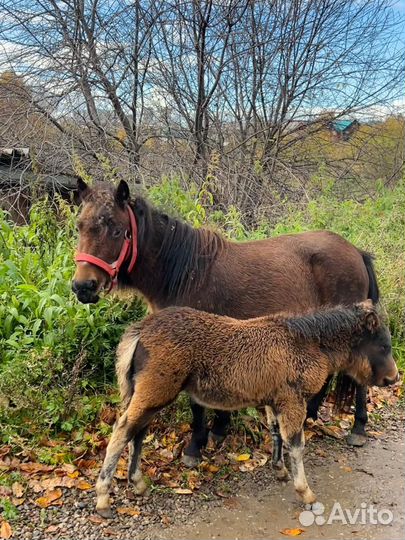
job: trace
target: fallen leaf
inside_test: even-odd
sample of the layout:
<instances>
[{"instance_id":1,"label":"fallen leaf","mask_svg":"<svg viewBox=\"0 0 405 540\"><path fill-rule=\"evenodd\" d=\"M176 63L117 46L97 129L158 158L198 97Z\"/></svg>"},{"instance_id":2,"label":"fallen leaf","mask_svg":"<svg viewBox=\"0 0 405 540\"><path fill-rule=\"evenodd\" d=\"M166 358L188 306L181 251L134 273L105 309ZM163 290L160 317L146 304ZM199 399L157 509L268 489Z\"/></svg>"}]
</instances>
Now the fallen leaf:
<instances>
[{"instance_id":1,"label":"fallen leaf","mask_svg":"<svg viewBox=\"0 0 405 540\"><path fill-rule=\"evenodd\" d=\"M119 534L119 532L117 530L107 527L103 530L103 535L108 536L118 536Z\"/></svg>"},{"instance_id":2,"label":"fallen leaf","mask_svg":"<svg viewBox=\"0 0 405 540\"><path fill-rule=\"evenodd\" d=\"M310 439L316 435L316 432L311 430L305 430L304 432L305 436L305 440L306 442L310 440Z\"/></svg>"},{"instance_id":3,"label":"fallen leaf","mask_svg":"<svg viewBox=\"0 0 405 540\"><path fill-rule=\"evenodd\" d=\"M54 502L56 501L62 497L62 490L60 489L56 489L52 491L50 491L43 496L37 499L35 502L36 505L41 507L42 508L46 508L56 503Z\"/></svg>"},{"instance_id":4,"label":"fallen leaf","mask_svg":"<svg viewBox=\"0 0 405 540\"><path fill-rule=\"evenodd\" d=\"M208 469L211 473L215 473L219 471L220 469L221 468L217 466L212 464L210 464L208 465Z\"/></svg>"},{"instance_id":5,"label":"fallen leaf","mask_svg":"<svg viewBox=\"0 0 405 540\"><path fill-rule=\"evenodd\" d=\"M327 457L327 453L322 449L318 448L315 450L315 454L321 457L327 458L325 457Z\"/></svg>"},{"instance_id":6,"label":"fallen leaf","mask_svg":"<svg viewBox=\"0 0 405 540\"><path fill-rule=\"evenodd\" d=\"M80 480L76 482L76 487L81 490L88 490L92 488L92 485L88 482L85 480Z\"/></svg>"},{"instance_id":7,"label":"fallen leaf","mask_svg":"<svg viewBox=\"0 0 405 540\"><path fill-rule=\"evenodd\" d=\"M13 495L17 498L21 498L23 496L24 492L24 487L18 482L14 482L12 485L12 491Z\"/></svg>"},{"instance_id":8,"label":"fallen leaf","mask_svg":"<svg viewBox=\"0 0 405 540\"><path fill-rule=\"evenodd\" d=\"M367 431L367 435L371 436L375 438L382 437L380 436L384 435L384 432L378 431Z\"/></svg>"},{"instance_id":9,"label":"fallen leaf","mask_svg":"<svg viewBox=\"0 0 405 540\"><path fill-rule=\"evenodd\" d=\"M76 466L80 469L91 469L97 467L97 461L93 459L78 459L76 464L76 460L75 459Z\"/></svg>"},{"instance_id":10,"label":"fallen leaf","mask_svg":"<svg viewBox=\"0 0 405 540\"><path fill-rule=\"evenodd\" d=\"M88 517L89 521L95 524L100 524L108 522L105 519L98 515L92 515Z\"/></svg>"},{"instance_id":11,"label":"fallen leaf","mask_svg":"<svg viewBox=\"0 0 405 540\"><path fill-rule=\"evenodd\" d=\"M28 474L39 473L44 473L53 471L55 468L55 466L46 465L39 463L31 462L27 462L29 463L23 463L19 465L20 470L21 470L28 473Z\"/></svg>"},{"instance_id":12,"label":"fallen leaf","mask_svg":"<svg viewBox=\"0 0 405 540\"><path fill-rule=\"evenodd\" d=\"M139 507L135 506L137 507L121 507L117 508L117 513L127 515L129 515L133 517L136 517L140 515L140 511Z\"/></svg>"},{"instance_id":13,"label":"fallen leaf","mask_svg":"<svg viewBox=\"0 0 405 540\"><path fill-rule=\"evenodd\" d=\"M11 501L13 505L17 507L24 503L25 502L25 498L20 498L12 497Z\"/></svg>"},{"instance_id":14,"label":"fallen leaf","mask_svg":"<svg viewBox=\"0 0 405 540\"><path fill-rule=\"evenodd\" d=\"M11 528L10 524L6 521L2 521L0 528L0 538L6 540L10 538L13 534L12 528Z\"/></svg>"},{"instance_id":15,"label":"fallen leaf","mask_svg":"<svg viewBox=\"0 0 405 540\"><path fill-rule=\"evenodd\" d=\"M126 469L117 469L115 472L114 477L117 479L121 480L125 480L126 479L128 474Z\"/></svg>"},{"instance_id":16,"label":"fallen leaf","mask_svg":"<svg viewBox=\"0 0 405 540\"><path fill-rule=\"evenodd\" d=\"M321 431L327 435L337 439L342 439L345 435L345 431L340 428L336 426L332 426L318 425L318 427Z\"/></svg>"},{"instance_id":17,"label":"fallen leaf","mask_svg":"<svg viewBox=\"0 0 405 540\"><path fill-rule=\"evenodd\" d=\"M11 488L10 488L7 486L1 486L0 484L0 497L7 497L12 494Z\"/></svg>"},{"instance_id":18,"label":"fallen leaf","mask_svg":"<svg viewBox=\"0 0 405 540\"><path fill-rule=\"evenodd\" d=\"M230 497L230 495L221 491L217 491L216 494L218 496L222 498L226 498Z\"/></svg>"},{"instance_id":19,"label":"fallen leaf","mask_svg":"<svg viewBox=\"0 0 405 540\"><path fill-rule=\"evenodd\" d=\"M74 479L78 477L80 473L78 472L80 471L76 470L75 471L67 473L67 475L69 478Z\"/></svg>"},{"instance_id":20,"label":"fallen leaf","mask_svg":"<svg viewBox=\"0 0 405 540\"><path fill-rule=\"evenodd\" d=\"M58 472L59 470L63 472L63 473L67 473L68 475L75 474L75 473L79 474L77 470L75 465L69 463L65 463L57 471Z\"/></svg>"},{"instance_id":21,"label":"fallen leaf","mask_svg":"<svg viewBox=\"0 0 405 540\"><path fill-rule=\"evenodd\" d=\"M291 528L286 528L280 531L280 533L284 535L293 537L296 536L301 535L305 530L300 528L290 529Z\"/></svg>"},{"instance_id":22,"label":"fallen leaf","mask_svg":"<svg viewBox=\"0 0 405 540\"><path fill-rule=\"evenodd\" d=\"M50 525L50 526L46 528L44 532L49 533L53 533L59 531L59 526L57 525Z\"/></svg>"},{"instance_id":23,"label":"fallen leaf","mask_svg":"<svg viewBox=\"0 0 405 540\"><path fill-rule=\"evenodd\" d=\"M344 471L349 473L352 472L352 467L348 466L341 466L341 469L344 470Z\"/></svg>"},{"instance_id":24,"label":"fallen leaf","mask_svg":"<svg viewBox=\"0 0 405 540\"><path fill-rule=\"evenodd\" d=\"M172 522L171 521L170 517L169 517L165 515L166 516L162 516L161 520L163 524L168 525Z\"/></svg>"},{"instance_id":25,"label":"fallen leaf","mask_svg":"<svg viewBox=\"0 0 405 540\"><path fill-rule=\"evenodd\" d=\"M177 488L172 490L177 494L185 495L186 494L191 494L194 492L190 489L184 488Z\"/></svg>"},{"instance_id":26,"label":"fallen leaf","mask_svg":"<svg viewBox=\"0 0 405 540\"><path fill-rule=\"evenodd\" d=\"M246 454L241 454L236 457L236 461L240 462L242 461L246 461L250 459L250 454L244 453Z\"/></svg>"}]
</instances>

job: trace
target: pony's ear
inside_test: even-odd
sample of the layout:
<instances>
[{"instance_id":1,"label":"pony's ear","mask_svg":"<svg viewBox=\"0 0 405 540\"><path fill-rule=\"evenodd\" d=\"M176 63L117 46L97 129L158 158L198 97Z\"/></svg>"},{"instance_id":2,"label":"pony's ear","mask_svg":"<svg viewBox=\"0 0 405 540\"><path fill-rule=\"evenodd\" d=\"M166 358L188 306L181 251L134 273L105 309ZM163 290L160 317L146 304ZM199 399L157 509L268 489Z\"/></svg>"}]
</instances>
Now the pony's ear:
<instances>
[{"instance_id":1,"label":"pony's ear","mask_svg":"<svg viewBox=\"0 0 405 540\"><path fill-rule=\"evenodd\" d=\"M370 311L372 312L367 313L365 317L365 326L369 332L374 333L377 331L380 326L380 320L376 312L374 311Z\"/></svg>"},{"instance_id":2,"label":"pony's ear","mask_svg":"<svg viewBox=\"0 0 405 540\"><path fill-rule=\"evenodd\" d=\"M76 201L80 204L86 197L88 194L90 189L86 183L81 177L77 177L77 188L74 199Z\"/></svg>"},{"instance_id":3,"label":"pony's ear","mask_svg":"<svg viewBox=\"0 0 405 540\"><path fill-rule=\"evenodd\" d=\"M125 206L125 204L129 201L130 195L130 193L128 185L124 180L121 180L115 192L115 199L117 203L121 206Z\"/></svg>"}]
</instances>

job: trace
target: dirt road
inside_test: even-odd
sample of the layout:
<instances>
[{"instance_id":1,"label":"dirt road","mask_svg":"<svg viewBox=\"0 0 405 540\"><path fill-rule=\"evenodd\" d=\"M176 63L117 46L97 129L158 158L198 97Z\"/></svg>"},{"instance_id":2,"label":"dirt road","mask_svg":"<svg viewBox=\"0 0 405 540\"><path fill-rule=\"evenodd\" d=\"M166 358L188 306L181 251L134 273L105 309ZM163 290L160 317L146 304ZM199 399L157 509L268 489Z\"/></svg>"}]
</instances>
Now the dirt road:
<instances>
[{"instance_id":1,"label":"dirt road","mask_svg":"<svg viewBox=\"0 0 405 540\"><path fill-rule=\"evenodd\" d=\"M114 520L104 520L94 515L94 490L62 489L61 505L42 509L35 504L36 494L27 492L25 503L19 507L19 517L12 525L15 540L107 540L115 538L121 540L210 540L242 540L287 538L280 531L302 528L300 537L304 539L338 539L405 540L405 471L404 408L395 406L375 425L369 429L378 430L364 448L354 449L347 446L344 440L337 440L327 437L315 437L309 441L305 458L307 475L311 486L324 506L324 511L316 516L308 512L298 520L303 509L297 500L291 482L281 484L275 479L269 463L250 472L235 472L225 479L214 478L211 484L204 485L192 494L177 494L169 489L154 489L147 497L135 498L126 490L124 481L116 482L113 495L114 508L140 508L134 515L116 514ZM370 511L374 511L373 518L381 523L371 523ZM356 518L356 508L360 515ZM348 512L352 514L352 524ZM334 520L330 517L333 510Z\"/></svg>"}]
</instances>

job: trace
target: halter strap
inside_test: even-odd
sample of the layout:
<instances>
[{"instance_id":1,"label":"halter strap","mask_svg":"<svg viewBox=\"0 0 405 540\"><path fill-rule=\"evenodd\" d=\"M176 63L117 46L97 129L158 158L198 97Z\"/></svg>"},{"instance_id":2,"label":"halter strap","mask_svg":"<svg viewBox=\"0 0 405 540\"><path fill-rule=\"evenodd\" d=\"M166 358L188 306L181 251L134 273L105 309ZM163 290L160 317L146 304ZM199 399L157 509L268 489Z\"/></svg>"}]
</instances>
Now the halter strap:
<instances>
[{"instance_id":1,"label":"halter strap","mask_svg":"<svg viewBox=\"0 0 405 540\"><path fill-rule=\"evenodd\" d=\"M107 273L111 279L109 288L107 292L110 292L112 288L116 286L118 282L118 274L124 262L130 257L128 268L128 272L132 271L136 262L138 253L137 238L137 225L134 213L130 205L126 206L129 218L129 228L125 232L125 237L117 260L110 264L99 258L90 254L80 252L76 254L75 259L76 262L86 262L98 267Z\"/></svg>"}]
</instances>

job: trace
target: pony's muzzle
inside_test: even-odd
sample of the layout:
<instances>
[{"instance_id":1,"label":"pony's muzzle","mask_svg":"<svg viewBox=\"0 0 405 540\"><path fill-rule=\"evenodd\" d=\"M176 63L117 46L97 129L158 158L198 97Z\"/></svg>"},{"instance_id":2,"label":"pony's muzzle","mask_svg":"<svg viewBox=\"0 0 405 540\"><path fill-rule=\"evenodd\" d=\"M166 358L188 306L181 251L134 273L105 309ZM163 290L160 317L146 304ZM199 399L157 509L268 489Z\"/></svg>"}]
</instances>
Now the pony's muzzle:
<instances>
[{"instance_id":1,"label":"pony's muzzle","mask_svg":"<svg viewBox=\"0 0 405 540\"><path fill-rule=\"evenodd\" d=\"M84 281L72 280L72 289L75 294L80 302L85 303L95 303L98 301L99 297L97 293L98 287L98 282L94 279L90 279Z\"/></svg>"}]
</instances>

